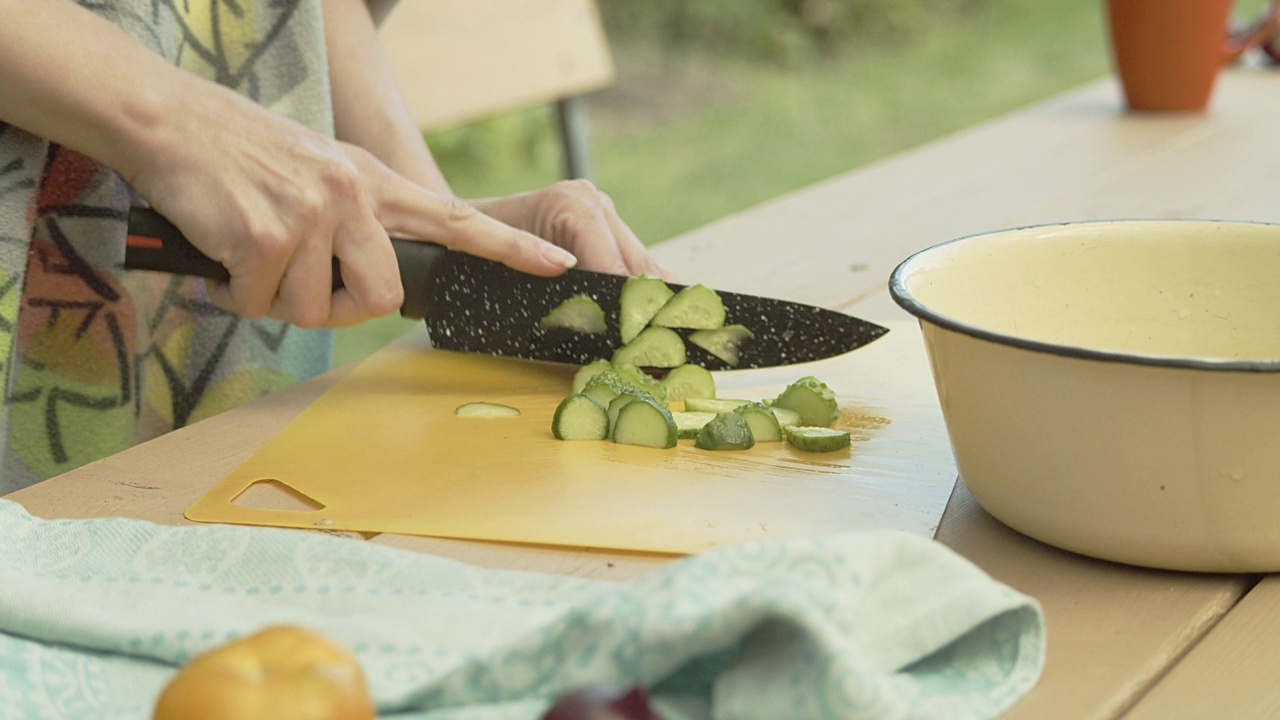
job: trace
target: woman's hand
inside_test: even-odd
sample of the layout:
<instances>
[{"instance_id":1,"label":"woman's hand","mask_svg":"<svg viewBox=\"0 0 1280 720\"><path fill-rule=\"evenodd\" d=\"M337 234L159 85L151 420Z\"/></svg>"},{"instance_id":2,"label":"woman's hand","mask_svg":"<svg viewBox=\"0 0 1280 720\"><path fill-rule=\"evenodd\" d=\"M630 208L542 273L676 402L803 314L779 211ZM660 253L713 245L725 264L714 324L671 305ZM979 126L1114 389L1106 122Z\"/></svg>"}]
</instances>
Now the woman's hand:
<instances>
[{"instance_id":1,"label":"woman's hand","mask_svg":"<svg viewBox=\"0 0 1280 720\"><path fill-rule=\"evenodd\" d=\"M534 234L570 251L578 258L581 268L626 275L651 274L670 279L669 274L659 266L633 232L619 216L610 197L585 179L558 182L540 190L499 198L475 199L470 203L486 214L504 223Z\"/></svg>"},{"instance_id":2,"label":"woman's hand","mask_svg":"<svg viewBox=\"0 0 1280 720\"><path fill-rule=\"evenodd\" d=\"M218 305L246 317L269 316L305 327L349 325L399 309L403 293L388 233L434 240L453 248L500 261L522 271L543 275L557 274L577 262L570 253L527 232L505 225L451 196L430 191L394 173L364 149L330 139L274 114L231 92L193 78L202 92L187 95L186 121L164 126L130 179L145 198L185 233L195 246L230 270L230 283L210 283L210 296ZM345 287L331 293L331 269L334 256L340 261Z\"/></svg>"}]
</instances>

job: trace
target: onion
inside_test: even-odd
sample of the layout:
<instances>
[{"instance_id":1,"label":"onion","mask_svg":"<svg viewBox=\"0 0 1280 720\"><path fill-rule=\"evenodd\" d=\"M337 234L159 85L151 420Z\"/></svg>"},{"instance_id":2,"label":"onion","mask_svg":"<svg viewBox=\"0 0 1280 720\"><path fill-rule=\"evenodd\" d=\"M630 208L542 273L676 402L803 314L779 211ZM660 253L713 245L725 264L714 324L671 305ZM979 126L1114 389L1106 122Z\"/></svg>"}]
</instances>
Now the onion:
<instances>
[{"instance_id":1,"label":"onion","mask_svg":"<svg viewBox=\"0 0 1280 720\"><path fill-rule=\"evenodd\" d=\"M575 689L561 696L542 716L541 720L663 720L649 705L647 692L641 687L634 687L628 690L611 687L594 686Z\"/></svg>"}]
</instances>

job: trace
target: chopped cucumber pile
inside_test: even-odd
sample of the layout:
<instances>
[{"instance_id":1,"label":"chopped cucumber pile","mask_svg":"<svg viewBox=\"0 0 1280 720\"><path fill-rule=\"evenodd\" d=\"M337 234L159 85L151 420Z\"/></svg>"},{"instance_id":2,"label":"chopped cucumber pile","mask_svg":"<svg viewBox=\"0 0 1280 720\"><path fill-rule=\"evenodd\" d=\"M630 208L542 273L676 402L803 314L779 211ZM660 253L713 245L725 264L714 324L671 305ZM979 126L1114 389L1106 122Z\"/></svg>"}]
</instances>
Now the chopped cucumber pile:
<instances>
[{"instance_id":1,"label":"chopped cucumber pile","mask_svg":"<svg viewBox=\"0 0 1280 720\"><path fill-rule=\"evenodd\" d=\"M618 299L619 346L612 359L613 364L657 368L676 368L686 363L686 340L732 367L738 364L740 346L754 338L752 331L740 324L726 325L726 312L723 301L717 292L703 285L692 285L675 292L660 277L638 276L624 280ZM560 328L582 333L597 334L606 332L609 321L599 303L586 294L577 294L565 300L539 321L542 329ZM687 339L672 329L676 327L688 335Z\"/></svg>"},{"instance_id":2,"label":"chopped cucumber pile","mask_svg":"<svg viewBox=\"0 0 1280 720\"><path fill-rule=\"evenodd\" d=\"M496 403L478 401L469 402L457 407L454 412L455 416L464 417L512 417L521 415L520 410L514 407Z\"/></svg>"},{"instance_id":3,"label":"chopped cucumber pile","mask_svg":"<svg viewBox=\"0 0 1280 720\"><path fill-rule=\"evenodd\" d=\"M607 328L605 313L598 303L587 294L578 294L567 299L540 320L539 325L544 329L561 328L583 333L596 334L605 332Z\"/></svg>"},{"instance_id":4,"label":"chopped cucumber pile","mask_svg":"<svg viewBox=\"0 0 1280 720\"><path fill-rule=\"evenodd\" d=\"M851 438L849 432L831 427L839 417L839 409L830 387L810 375L788 386L775 400L763 402L744 399L717 398L713 374L694 365L677 365L660 383L632 364L615 365L600 359L583 367L574 375L573 391L561 402L551 423L554 437L567 440L610 439L617 443L657 448L675 448L680 440L692 440L695 447L705 450L746 450L759 443L787 441L795 449L807 452L829 452L850 447ZM666 407L667 401L683 401L684 409L676 412Z\"/></svg>"}]
</instances>

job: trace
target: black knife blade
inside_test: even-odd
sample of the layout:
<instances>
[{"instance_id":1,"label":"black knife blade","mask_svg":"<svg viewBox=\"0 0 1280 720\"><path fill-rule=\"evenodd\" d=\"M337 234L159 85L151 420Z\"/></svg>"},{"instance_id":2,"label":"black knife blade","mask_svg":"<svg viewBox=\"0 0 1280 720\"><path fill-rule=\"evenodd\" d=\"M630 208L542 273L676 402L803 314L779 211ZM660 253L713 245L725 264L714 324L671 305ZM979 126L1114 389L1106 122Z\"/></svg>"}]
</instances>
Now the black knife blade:
<instances>
[{"instance_id":1,"label":"black knife blade","mask_svg":"<svg viewBox=\"0 0 1280 720\"><path fill-rule=\"evenodd\" d=\"M402 316L424 320L433 346L441 349L582 365L599 358L609 358L619 348L618 299L625 277L574 268L557 277L540 277L522 273L495 262L425 241L392 238L405 290ZM688 344L689 361L712 370L766 367L810 362L843 354L875 340L889 331L878 324L812 305L717 290L726 308L726 323L745 325L756 337L742 346L735 367L694 345ZM153 210L138 207L131 211L124 267L227 280L228 270L193 247L179 229ZM564 300L579 293L592 297L604 310L608 327L605 333L588 334L562 329L542 329L538 321ZM334 288L342 287L341 272L334 258ZM669 282L677 292L685 286Z\"/></svg>"}]
</instances>

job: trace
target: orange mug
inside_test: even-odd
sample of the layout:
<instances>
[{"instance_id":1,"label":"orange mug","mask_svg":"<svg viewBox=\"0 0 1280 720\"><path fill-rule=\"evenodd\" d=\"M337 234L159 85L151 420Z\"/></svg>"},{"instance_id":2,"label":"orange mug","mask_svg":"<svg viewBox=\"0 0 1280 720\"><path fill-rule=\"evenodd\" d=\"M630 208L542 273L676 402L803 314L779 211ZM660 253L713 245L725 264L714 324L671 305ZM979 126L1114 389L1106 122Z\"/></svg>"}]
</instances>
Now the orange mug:
<instances>
[{"instance_id":1,"label":"orange mug","mask_svg":"<svg viewBox=\"0 0 1280 720\"><path fill-rule=\"evenodd\" d=\"M1134 110L1197 111L1206 108L1216 79L1221 69L1250 47L1267 42L1280 26L1280 0L1273 1L1264 15L1246 31L1236 35L1228 34L1232 0L1107 0L1114 63L1120 77L1128 106Z\"/></svg>"}]
</instances>

